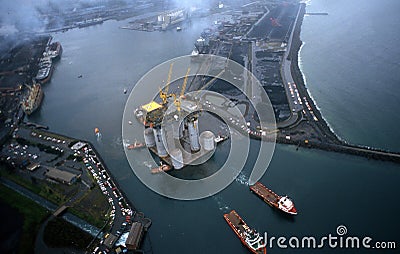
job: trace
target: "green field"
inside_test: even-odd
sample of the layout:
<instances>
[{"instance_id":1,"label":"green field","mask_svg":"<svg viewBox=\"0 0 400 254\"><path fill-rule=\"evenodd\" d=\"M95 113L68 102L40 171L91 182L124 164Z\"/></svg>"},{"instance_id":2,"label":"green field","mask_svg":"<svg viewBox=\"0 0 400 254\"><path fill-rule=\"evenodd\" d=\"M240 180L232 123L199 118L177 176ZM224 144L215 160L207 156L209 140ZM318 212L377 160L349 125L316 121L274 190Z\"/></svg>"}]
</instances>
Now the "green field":
<instances>
[{"instance_id":1,"label":"green field","mask_svg":"<svg viewBox=\"0 0 400 254\"><path fill-rule=\"evenodd\" d=\"M1 200L19 211L19 213L23 215L23 232L19 244L18 253L32 253L33 248L36 236L41 224L50 214L50 212L24 196L1 184L0 185L0 198Z\"/></svg>"},{"instance_id":2,"label":"green field","mask_svg":"<svg viewBox=\"0 0 400 254\"><path fill-rule=\"evenodd\" d=\"M27 189L40 196L58 205L60 205L67 201L69 197L78 191L78 187L76 185L70 186L66 186L61 184L48 182L47 181L39 180L33 181L28 179L22 176L16 172L12 172L9 170L2 170L1 174L3 177L8 179Z\"/></svg>"},{"instance_id":3,"label":"green field","mask_svg":"<svg viewBox=\"0 0 400 254\"><path fill-rule=\"evenodd\" d=\"M5 169L7 170L1 170L1 176L10 180L38 195L58 205L62 205L71 197L77 194L78 191L82 191L76 183L70 186L41 180L32 181L22 176L17 172ZM70 205L69 211L91 224L99 228L103 227L107 219L106 214L110 211L110 206L105 195L104 196L100 189L97 185L90 190L86 190L82 197Z\"/></svg>"},{"instance_id":4,"label":"green field","mask_svg":"<svg viewBox=\"0 0 400 254\"><path fill-rule=\"evenodd\" d=\"M110 206L105 195L103 194L98 186L97 186L87 192L81 199L76 201L69 209L69 211L93 225L99 228L103 227L107 218L106 219L106 215L110 209Z\"/></svg>"},{"instance_id":5,"label":"green field","mask_svg":"<svg viewBox=\"0 0 400 254\"><path fill-rule=\"evenodd\" d=\"M80 250L84 250L92 240L94 238L89 234L61 218L56 217L50 220L47 224L45 228L43 237L44 241L49 247L60 248L66 247L67 248L75 248Z\"/></svg>"}]
</instances>

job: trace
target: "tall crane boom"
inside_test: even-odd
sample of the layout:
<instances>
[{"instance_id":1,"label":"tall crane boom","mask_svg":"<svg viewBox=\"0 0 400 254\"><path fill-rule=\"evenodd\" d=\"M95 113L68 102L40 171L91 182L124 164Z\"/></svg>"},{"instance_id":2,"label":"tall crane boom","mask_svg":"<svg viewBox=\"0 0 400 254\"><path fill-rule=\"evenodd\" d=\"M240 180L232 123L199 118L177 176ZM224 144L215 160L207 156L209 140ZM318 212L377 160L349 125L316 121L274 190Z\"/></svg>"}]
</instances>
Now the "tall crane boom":
<instances>
[{"instance_id":1,"label":"tall crane boom","mask_svg":"<svg viewBox=\"0 0 400 254\"><path fill-rule=\"evenodd\" d=\"M183 97L184 94L186 89L188 78L188 76L190 72L190 66L187 70L184 80L181 91L180 96L181 97Z\"/></svg>"},{"instance_id":2,"label":"tall crane boom","mask_svg":"<svg viewBox=\"0 0 400 254\"><path fill-rule=\"evenodd\" d=\"M172 73L172 71L174 63L171 63L170 66L168 74L168 77L165 89L165 94L168 94L169 87L171 79Z\"/></svg>"},{"instance_id":3,"label":"tall crane boom","mask_svg":"<svg viewBox=\"0 0 400 254\"><path fill-rule=\"evenodd\" d=\"M166 84L165 90L163 91L160 87L160 90L159 95L163 102L163 104L166 104L167 102L169 86L171 80L173 65L175 63L171 63L170 66L168 74L168 78Z\"/></svg>"}]
</instances>

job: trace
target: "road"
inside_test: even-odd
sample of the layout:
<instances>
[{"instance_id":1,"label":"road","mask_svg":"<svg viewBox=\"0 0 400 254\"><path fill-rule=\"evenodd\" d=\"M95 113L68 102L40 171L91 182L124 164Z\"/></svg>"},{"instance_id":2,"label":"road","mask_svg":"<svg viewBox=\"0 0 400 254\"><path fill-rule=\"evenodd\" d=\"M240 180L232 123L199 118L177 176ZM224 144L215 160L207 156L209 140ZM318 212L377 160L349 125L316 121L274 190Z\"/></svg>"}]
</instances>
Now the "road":
<instances>
[{"instance_id":1,"label":"road","mask_svg":"<svg viewBox=\"0 0 400 254\"><path fill-rule=\"evenodd\" d=\"M105 232L98 250L101 251L108 249L106 245L102 245L106 238L112 235L117 237L113 244L116 242L121 235L129 231L131 222L136 213L130 206L111 177L108 170L93 147L86 142L86 146L77 151L84 156L84 162L86 169L93 177L103 193L107 198L111 208L109 219L107 223L110 225L110 229Z\"/></svg>"},{"instance_id":2,"label":"road","mask_svg":"<svg viewBox=\"0 0 400 254\"><path fill-rule=\"evenodd\" d=\"M294 82L291 72L291 60L287 60L291 49L293 38L294 31L296 27L298 20L301 8L299 8L288 41L284 55L282 59L281 70L281 75L283 83L285 88L286 94L288 100L289 106L291 112L291 116L286 120L278 124L278 128L285 128L289 127L293 125L300 119L301 115L299 112L303 110L303 106L298 97L294 93L292 85Z\"/></svg>"}]
</instances>

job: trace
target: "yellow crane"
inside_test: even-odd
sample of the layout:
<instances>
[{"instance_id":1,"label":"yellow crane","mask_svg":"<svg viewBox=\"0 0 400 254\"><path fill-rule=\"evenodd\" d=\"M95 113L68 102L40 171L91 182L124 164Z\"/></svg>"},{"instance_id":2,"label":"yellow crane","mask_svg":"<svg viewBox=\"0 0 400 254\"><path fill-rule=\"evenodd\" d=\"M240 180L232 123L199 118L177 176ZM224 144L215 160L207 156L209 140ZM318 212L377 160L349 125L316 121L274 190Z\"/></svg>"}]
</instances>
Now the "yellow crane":
<instances>
[{"instance_id":1,"label":"yellow crane","mask_svg":"<svg viewBox=\"0 0 400 254\"><path fill-rule=\"evenodd\" d=\"M168 78L166 84L165 90L163 91L160 87L160 90L159 95L162 100L163 104L165 104L167 103L167 99L169 96L168 92L171 79L172 72L173 66L174 63L171 63L170 66L168 74Z\"/></svg>"},{"instance_id":2,"label":"yellow crane","mask_svg":"<svg viewBox=\"0 0 400 254\"><path fill-rule=\"evenodd\" d=\"M173 97L173 101L178 111L180 111L181 99L182 98L184 98L184 94L186 89L188 78L189 72L190 74L190 66L187 70L182 86L179 96L173 93L170 94L168 93L171 80L172 72L174 63L171 63L169 69L167 81L164 90L160 88L159 95L162 100L163 105L167 104L168 100L168 98Z\"/></svg>"},{"instance_id":3,"label":"yellow crane","mask_svg":"<svg viewBox=\"0 0 400 254\"><path fill-rule=\"evenodd\" d=\"M180 105L181 107L181 99L184 98L184 94L186 89L188 78L188 76L190 72L190 67L189 67L186 72L183 84L181 90L180 95L178 98L176 95L172 94L174 98L174 104L176 107L179 112L181 110Z\"/></svg>"},{"instance_id":4,"label":"yellow crane","mask_svg":"<svg viewBox=\"0 0 400 254\"><path fill-rule=\"evenodd\" d=\"M180 97L183 97L186 89L188 78L188 76L190 72L190 66L187 70L186 74L185 75L184 81L182 87L180 95Z\"/></svg>"}]
</instances>

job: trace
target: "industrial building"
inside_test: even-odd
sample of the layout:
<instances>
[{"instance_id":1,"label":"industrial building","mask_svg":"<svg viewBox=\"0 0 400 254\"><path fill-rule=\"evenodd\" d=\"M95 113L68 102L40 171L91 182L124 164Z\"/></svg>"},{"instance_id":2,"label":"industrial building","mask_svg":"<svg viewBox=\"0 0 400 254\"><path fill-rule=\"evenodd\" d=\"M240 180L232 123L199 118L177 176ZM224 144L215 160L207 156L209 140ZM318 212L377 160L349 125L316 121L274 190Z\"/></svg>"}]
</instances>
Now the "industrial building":
<instances>
[{"instance_id":1,"label":"industrial building","mask_svg":"<svg viewBox=\"0 0 400 254\"><path fill-rule=\"evenodd\" d=\"M45 176L50 179L54 180L61 183L70 185L76 182L77 178L81 175L78 175L71 173L67 171L60 170L55 168L48 167L48 170L45 172Z\"/></svg>"},{"instance_id":2,"label":"industrial building","mask_svg":"<svg viewBox=\"0 0 400 254\"><path fill-rule=\"evenodd\" d=\"M141 241L144 234L144 228L141 222L134 222L131 227L129 234L125 243L126 247L129 249L127 250L136 250L139 248L140 244Z\"/></svg>"},{"instance_id":3,"label":"industrial building","mask_svg":"<svg viewBox=\"0 0 400 254\"><path fill-rule=\"evenodd\" d=\"M185 20L187 15L186 11L183 9L176 9L178 10L174 10L162 13L163 14L158 15L157 20L160 25L161 23L161 28L162 30L166 30L168 27L179 23Z\"/></svg>"}]
</instances>

